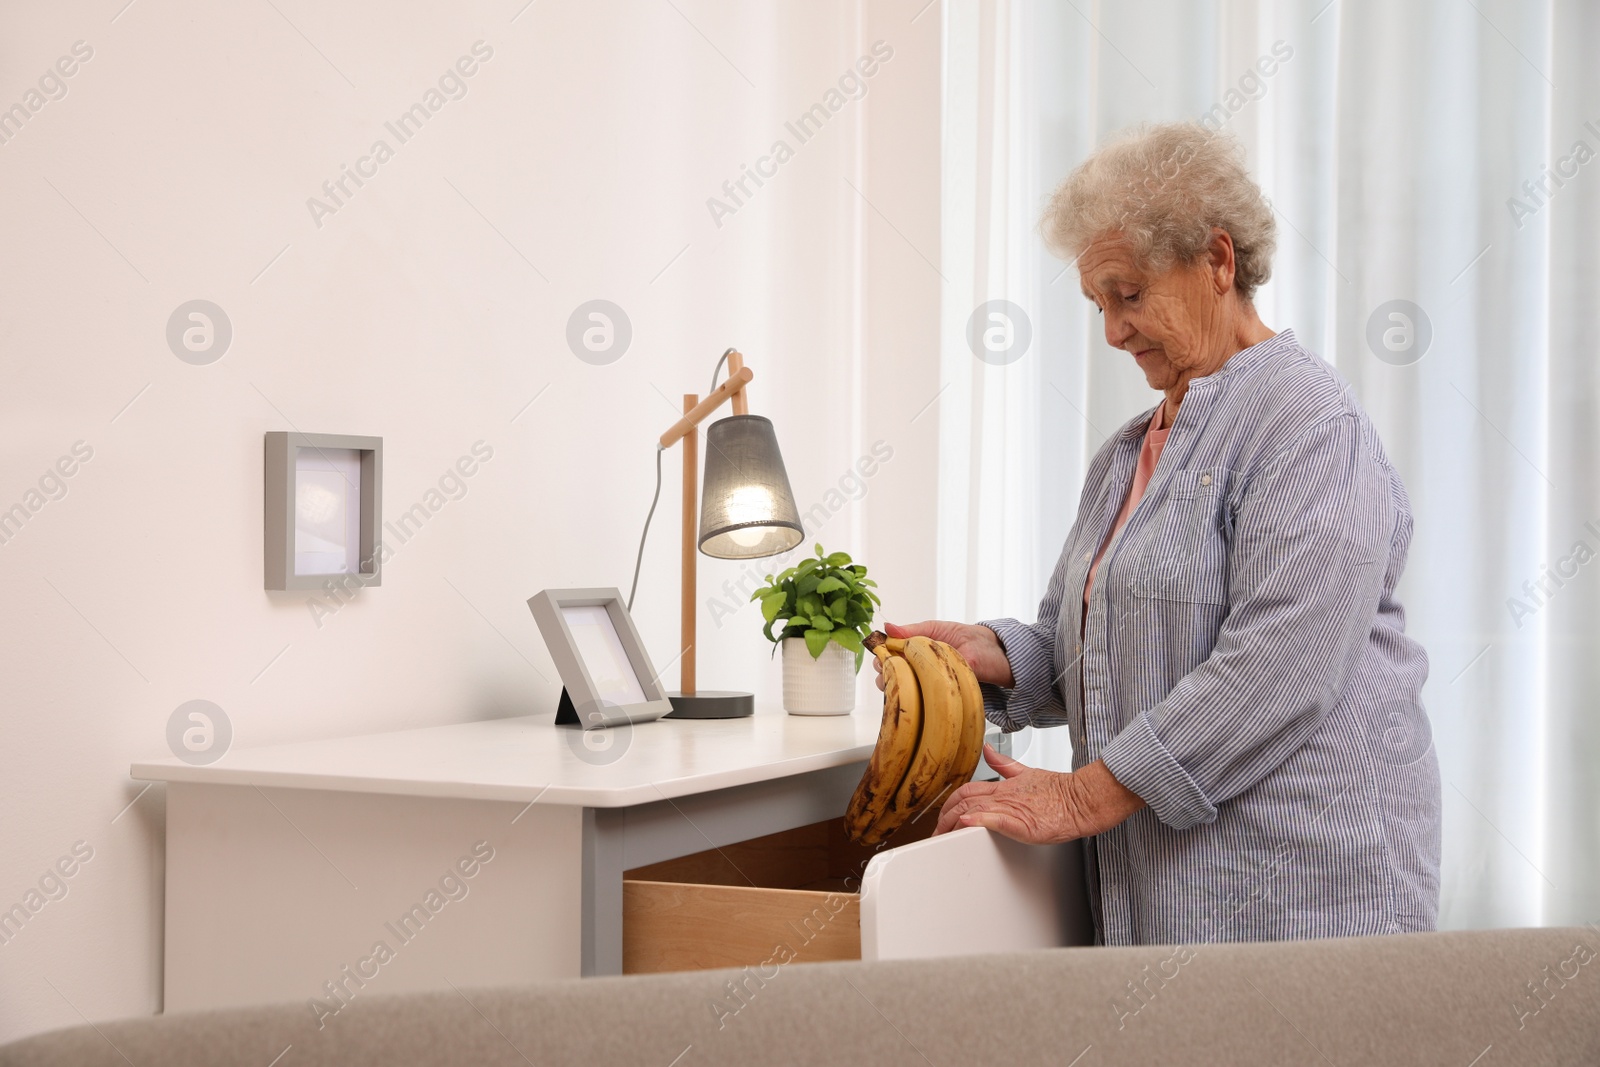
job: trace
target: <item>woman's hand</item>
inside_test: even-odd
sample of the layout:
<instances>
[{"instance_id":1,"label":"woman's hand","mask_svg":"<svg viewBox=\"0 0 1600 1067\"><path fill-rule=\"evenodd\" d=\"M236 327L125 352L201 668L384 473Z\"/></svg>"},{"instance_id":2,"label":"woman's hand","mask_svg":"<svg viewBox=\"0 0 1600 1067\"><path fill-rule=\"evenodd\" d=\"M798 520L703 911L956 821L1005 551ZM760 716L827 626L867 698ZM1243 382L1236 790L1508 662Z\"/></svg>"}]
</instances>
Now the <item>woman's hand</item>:
<instances>
[{"instance_id":1,"label":"woman's hand","mask_svg":"<svg viewBox=\"0 0 1600 1067\"><path fill-rule=\"evenodd\" d=\"M943 805L935 835L970 826L982 826L1015 840L1035 844L1058 843L1094 835L1114 827L1145 806L1143 800L1120 784L1100 760L1074 773L1059 773L1028 767L984 745L984 758L1001 777L999 781L970 782L957 789Z\"/></svg>"},{"instance_id":2,"label":"woman's hand","mask_svg":"<svg viewBox=\"0 0 1600 1067\"><path fill-rule=\"evenodd\" d=\"M994 631L985 626L944 621L926 621L906 626L885 623L886 636L897 638L926 636L953 646L966 660L980 682L990 682L1008 688L1015 686L1008 660ZM875 656L868 655L877 675L876 684L881 691L884 687L881 661Z\"/></svg>"}]
</instances>

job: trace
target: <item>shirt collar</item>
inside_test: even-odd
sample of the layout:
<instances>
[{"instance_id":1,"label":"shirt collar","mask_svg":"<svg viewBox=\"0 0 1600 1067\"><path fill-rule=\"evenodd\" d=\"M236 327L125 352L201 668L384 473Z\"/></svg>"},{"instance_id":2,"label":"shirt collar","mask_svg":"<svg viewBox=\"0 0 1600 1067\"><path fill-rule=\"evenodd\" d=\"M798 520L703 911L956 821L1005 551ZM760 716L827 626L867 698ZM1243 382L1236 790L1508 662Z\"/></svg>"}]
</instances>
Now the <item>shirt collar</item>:
<instances>
[{"instance_id":1,"label":"shirt collar","mask_svg":"<svg viewBox=\"0 0 1600 1067\"><path fill-rule=\"evenodd\" d=\"M1232 375L1270 361L1281 353L1299 347L1292 329L1284 329L1268 339L1241 350L1233 355L1216 371L1209 375L1192 379L1188 390L1208 386L1212 383L1225 381ZM1159 402L1156 406L1130 422L1123 430L1120 436L1125 438L1136 437L1142 438L1150 427L1155 417Z\"/></svg>"},{"instance_id":2,"label":"shirt collar","mask_svg":"<svg viewBox=\"0 0 1600 1067\"><path fill-rule=\"evenodd\" d=\"M1299 347L1292 329L1284 329L1271 337L1234 354L1218 370L1207 376L1191 380L1190 388L1203 383L1224 380L1231 375L1270 361L1282 353Z\"/></svg>"}]
</instances>

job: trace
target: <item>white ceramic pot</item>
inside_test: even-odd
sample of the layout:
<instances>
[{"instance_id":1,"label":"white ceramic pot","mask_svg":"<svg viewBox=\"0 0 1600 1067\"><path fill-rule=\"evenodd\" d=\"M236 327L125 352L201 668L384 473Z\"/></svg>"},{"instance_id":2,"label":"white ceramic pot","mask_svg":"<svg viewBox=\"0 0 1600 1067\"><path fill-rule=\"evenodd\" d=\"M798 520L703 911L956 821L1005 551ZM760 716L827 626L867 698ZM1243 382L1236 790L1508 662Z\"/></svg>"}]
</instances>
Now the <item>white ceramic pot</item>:
<instances>
[{"instance_id":1,"label":"white ceramic pot","mask_svg":"<svg viewBox=\"0 0 1600 1067\"><path fill-rule=\"evenodd\" d=\"M855 704L856 674L855 654L836 643L830 641L819 658L813 659L802 637L790 637L783 640L783 689L784 707L792 715L842 715L852 713Z\"/></svg>"}]
</instances>

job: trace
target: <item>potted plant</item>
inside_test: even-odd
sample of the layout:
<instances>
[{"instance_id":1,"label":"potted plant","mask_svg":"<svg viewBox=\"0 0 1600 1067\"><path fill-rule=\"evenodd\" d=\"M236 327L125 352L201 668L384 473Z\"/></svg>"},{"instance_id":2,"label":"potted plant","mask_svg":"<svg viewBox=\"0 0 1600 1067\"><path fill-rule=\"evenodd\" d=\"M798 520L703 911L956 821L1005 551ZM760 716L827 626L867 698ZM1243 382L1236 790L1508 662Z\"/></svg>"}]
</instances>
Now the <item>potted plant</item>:
<instances>
[{"instance_id":1,"label":"potted plant","mask_svg":"<svg viewBox=\"0 0 1600 1067\"><path fill-rule=\"evenodd\" d=\"M855 677L864 659L863 639L870 634L875 605L882 605L864 565L855 564L845 552L826 554L820 542L814 546L816 555L775 575L765 575L766 584L750 597L761 602L765 637L783 647L784 707L793 715L831 715L851 713L855 700Z\"/></svg>"}]
</instances>

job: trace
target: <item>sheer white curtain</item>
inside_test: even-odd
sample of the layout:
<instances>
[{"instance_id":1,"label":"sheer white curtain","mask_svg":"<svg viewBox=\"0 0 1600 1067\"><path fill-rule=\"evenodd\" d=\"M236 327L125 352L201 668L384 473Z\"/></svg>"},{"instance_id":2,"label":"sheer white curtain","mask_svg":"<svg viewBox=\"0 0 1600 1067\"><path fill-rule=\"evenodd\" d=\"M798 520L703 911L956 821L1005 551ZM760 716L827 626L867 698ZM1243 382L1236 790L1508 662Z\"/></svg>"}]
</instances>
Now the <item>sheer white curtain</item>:
<instances>
[{"instance_id":1,"label":"sheer white curtain","mask_svg":"<svg viewBox=\"0 0 1600 1067\"><path fill-rule=\"evenodd\" d=\"M1600 368L1593 348L1600 325L1600 5L1569 0L1418 0L1414 3L1130 0L1115 3L946 0L945 23L943 318L938 576L940 617L971 620L1004 615L1031 620L1072 518L1086 462L1110 431L1156 399L1126 356L1108 348L1070 270L1044 252L1035 224L1045 196L1107 134L1143 120L1202 119L1238 133L1281 224L1274 276L1257 300L1266 323L1293 330L1355 384L1411 494L1417 526L1401 597L1433 664L1425 695L1445 782L1444 926L1570 924L1600 920L1600 471ZM1023 309L1032 338L1021 359L973 355L967 324L979 305L1003 298ZM1030 761L1065 768L1069 751L1064 731L1041 731L1025 745Z\"/></svg>"}]
</instances>

